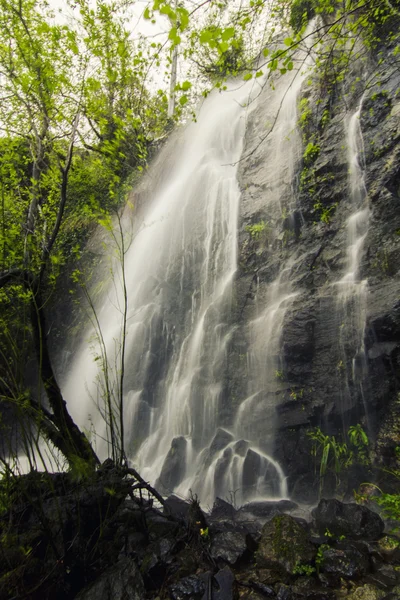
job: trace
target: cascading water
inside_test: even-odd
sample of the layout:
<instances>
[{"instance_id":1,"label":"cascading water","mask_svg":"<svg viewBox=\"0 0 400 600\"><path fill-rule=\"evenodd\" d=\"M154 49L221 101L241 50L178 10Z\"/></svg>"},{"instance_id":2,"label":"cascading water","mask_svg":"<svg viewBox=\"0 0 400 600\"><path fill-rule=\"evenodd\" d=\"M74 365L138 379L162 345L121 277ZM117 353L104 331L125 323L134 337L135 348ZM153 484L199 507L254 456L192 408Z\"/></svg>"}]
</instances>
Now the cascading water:
<instances>
[{"instance_id":1,"label":"cascading water","mask_svg":"<svg viewBox=\"0 0 400 600\"><path fill-rule=\"evenodd\" d=\"M351 404L351 399L361 394L367 419L369 414L366 409L365 390L367 375L367 365L364 344L366 316L367 280L361 280L359 274L365 238L368 232L370 217L370 211L364 178L365 172L363 138L360 124L360 120L363 98L361 98L358 108L350 117L347 124L347 146L349 173L350 203L351 213L347 221L347 265L346 272L337 284L339 288L338 299L338 310L340 322L340 333L339 340L342 358L338 365L338 370L342 400L342 413L345 414Z\"/></svg>"},{"instance_id":2,"label":"cascading water","mask_svg":"<svg viewBox=\"0 0 400 600\"><path fill-rule=\"evenodd\" d=\"M198 121L186 128L180 155L176 157L175 167L147 212L144 225L137 234L126 256L126 271L129 287L126 376L124 392L127 451L146 479L155 482L159 476L170 448L174 451L179 447L179 458L172 473L165 472L159 484L167 490L173 488L193 472L193 456L208 446L218 427L219 405L224 386L223 378L227 344L231 335L230 309L233 282L237 263L237 223L239 192L236 176L237 164L241 154L245 124L246 104L254 84L234 85L223 95L215 93L202 107ZM87 413L95 412L95 404L100 401L96 362L84 345L76 357L63 391L75 418L81 423L87 419ZM97 310L105 346L110 349L109 363L113 364L118 351L121 320L121 300L112 289ZM91 403L82 404L80 399L85 395L91 398ZM94 426L104 435L99 418ZM98 441L97 446L100 453L102 443Z\"/></svg>"},{"instance_id":3,"label":"cascading water","mask_svg":"<svg viewBox=\"0 0 400 600\"><path fill-rule=\"evenodd\" d=\"M240 192L237 181L237 165L242 152L247 104L252 90L260 89L251 82L244 84L232 84L225 94L214 93L203 105L197 123L187 126L173 170L164 178L162 189L154 198L125 258L128 298L124 403L126 451L145 479L155 483L165 494L173 490L186 496L190 488L207 504L216 496L238 491L237 501L260 497L287 497L285 477L280 465L269 456L273 432L275 405L271 400L278 365L280 339L285 312L295 295L288 280L289 264L284 265L265 297L257 296L257 309L249 328L249 395L239 406L236 418L229 429L221 427L220 408L226 389L227 350L235 328L231 318L231 306L237 262L237 227ZM295 168L301 152L301 140L297 130L297 96L308 69L305 55L297 56L301 66L280 79L271 95L271 118L274 124L265 159L269 167L267 210L274 214L289 208L279 205L283 193L295 202L293 187ZM104 383L99 385L98 359L101 353L95 349L95 361L84 344L76 356L63 390L74 417L82 424L102 401ZM120 275L116 275L113 285L97 310L101 330L110 365L118 363L123 300L116 290ZM101 439L106 434L100 418L93 421L98 434L97 451L106 456L107 450ZM256 423L259 412L270 415L270 431L262 433ZM117 386L118 369L107 384L112 388ZM80 399L85 396L91 400L85 404Z\"/></svg>"}]
</instances>

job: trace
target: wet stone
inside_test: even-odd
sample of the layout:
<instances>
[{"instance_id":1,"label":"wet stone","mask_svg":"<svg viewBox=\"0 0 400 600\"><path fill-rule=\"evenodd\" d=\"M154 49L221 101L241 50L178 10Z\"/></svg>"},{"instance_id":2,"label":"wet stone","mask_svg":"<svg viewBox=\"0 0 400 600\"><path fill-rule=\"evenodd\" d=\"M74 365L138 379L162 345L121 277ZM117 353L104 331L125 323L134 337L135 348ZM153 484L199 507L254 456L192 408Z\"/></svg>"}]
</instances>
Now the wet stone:
<instances>
[{"instance_id":1,"label":"wet stone","mask_svg":"<svg viewBox=\"0 0 400 600\"><path fill-rule=\"evenodd\" d=\"M309 541L306 530L288 515L277 515L272 520L265 523L262 529L260 544L256 556L257 564L262 567L267 567L277 569L286 574L292 574L295 567L298 563L306 564L314 559L316 553L316 549Z\"/></svg>"},{"instance_id":2,"label":"wet stone","mask_svg":"<svg viewBox=\"0 0 400 600\"><path fill-rule=\"evenodd\" d=\"M87 587L78 594L75 600L143 600L145 597L145 591L143 581L139 571L135 563L129 559L124 559L104 572L95 582Z\"/></svg>"},{"instance_id":3,"label":"wet stone","mask_svg":"<svg viewBox=\"0 0 400 600\"><path fill-rule=\"evenodd\" d=\"M214 578L216 583L216 590L214 585L213 587L212 598L214 600L236 600L237 594L235 578L231 570L226 566L217 573ZM208 600L207 595L205 595L202 600Z\"/></svg>"},{"instance_id":4,"label":"wet stone","mask_svg":"<svg viewBox=\"0 0 400 600\"><path fill-rule=\"evenodd\" d=\"M182 435L173 439L171 443L171 447L165 459L159 478L156 483L156 488L160 490L163 493L167 493L173 490L180 482L184 476L186 467L186 455L187 441Z\"/></svg>"},{"instance_id":5,"label":"wet stone","mask_svg":"<svg viewBox=\"0 0 400 600\"><path fill-rule=\"evenodd\" d=\"M281 500L279 501L259 501L249 502L239 509L239 512L248 512L252 513L255 517L267 517L271 515L274 511L279 511L282 513L288 512L297 508L298 506L297 504L291 501L287 500Z\"/></svg>"},{"instance_id":6,"label":"wet stone","mask_svg":"<svg viewBox=\"0 0 400 600\"><path fill-rule=\"evenodd\" d=\"M169 588L170 596L172 600L200 600L206 589L206 584L204 579L198 576L192 575L182 579L177 583L173 585Z\"/></svg>"},{"instance_id":7,"label":"wet stone","mask_svg":"<svg viewBox=\"0 0 400 600\"><path fill-rule=\"evenodd\" d=\"M359 551L358 549L352 546L349 546L344 548L330 548L322 552L322 559L321 570L325 573L327 573L348 579L357 579L368 573L370 565L368 556Z\"/></svg>"},{"instance_id":8,"label":"wet stone","mask_svg":"<svg viewBox=\"0 0 400 600\"><path fill-rule=\"evenodd\" d=\"M222 499L217 497L214 503L210 516L212 520L226 520L226 519L230 520L234 519L235 515L237 512L235 508L230 504Z\"/></svg>"},{"instance_id":9,"label":"wet stone","mask_svg":"<svg viewBox=\"0 0 400 600\"><path fill-rule=\"evenodd\" d=\"M249 553L248 543L250 536L249 536L243 532L233 531L224 531L213 536L210 552L213 559L225 561L231 565L235 565L241 560L247 557Z\"/></svg>"},{"instance_id":10,"label":"wet stone","mask_svg":"<svg viewBox=\"0 0 400 600\"><path fill-rule=\"evenodd\" d=\"M382 535L384 530L384 524L380 516L366 507L355 504L345 504L335 499L327 500L322 499L316 508L311 512L317 529L320 533L324 534L327 529L334 535L338 537L343 535L350 539L378 540Z\"/></svg>"}]
</instances>

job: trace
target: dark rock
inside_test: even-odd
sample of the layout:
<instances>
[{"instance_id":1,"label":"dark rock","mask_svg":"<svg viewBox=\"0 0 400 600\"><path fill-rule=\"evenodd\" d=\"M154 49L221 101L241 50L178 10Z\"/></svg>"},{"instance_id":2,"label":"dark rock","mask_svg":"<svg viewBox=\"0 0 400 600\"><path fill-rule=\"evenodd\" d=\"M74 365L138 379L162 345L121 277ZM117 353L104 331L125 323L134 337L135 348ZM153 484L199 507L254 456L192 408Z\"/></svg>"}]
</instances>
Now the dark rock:
<instances>
[{"instance_id":1,"label":"dark rock","mask_svg":"<svg viewBox=\"0 0 400 600\"><path fill-rule=\"evenodd\" d=\"M167 515L173 516L183 520L186 519L189 512L190 507L190 503L175 495L171 494L165 501L163 512Z\"/></svg>"},{"instance_id":2,"label":"dark rock","mask_svg":"<svg viewBox=\"0 0 400 600\"><path fill-rule=\"evenodd\" d=\"M273 512L277 510L282 513L288 512L297 508L299 508L297 504L291 501L287 500L281 500L277 501L262 501L250 502L244 505L239 509L239 513L245 512L246 513L250 513L257 517L269 517Z\"/></svg>"},{"instance_id":3,"label":"dark rock","mask_svg":"<svg viewBox=\"0 0 400 600\"><path fill-rule=\"evenodd\" d=\"M240 599L243 600L264 600L267 596L263 594L253 590L249 590L251 591L247 591L241 592ZM274 594L273 598L276 598L276 595Z\"/></svg>"},{"instance_id":4,"label":"dark rock","mask_svg":"<svg viewBox=\"0 0 400 600\"><path fill-rule=\"evenodd\" d=\"M158 480L155 487L162 493L169 493L178 485L185 475L186 465L186 455L187 441L182 435L173 439L171 443L171 447L166 457Z\"/></svg>"},{"instance_id":5,"label":"dark rock","mask_svg":"<svg viewBox=\"0 0 400 600\"><path fill-rule=\"evenodd\" d=\"M214 503L210 516L214 520L233 520L237 512L235 508L230 504L222 499L217 497Z\"/></svg>"},{"instance_id":6,"label":"dark rock","mask_svg":"<svg viewBox=\"0 0 400 600\"><path fill-rule=\"evenodd\" d=\"M224 429L218 428L209 448L209 462L211 462L217 453L224 449L227 445L233 441L233 435Z\"/></svg>"},{"instance_id":7,"label":"dark rock","mask_svg":"<svg viewBox=\"0 0 400 600\"><path fill-rule=\"evenodd\" d=\"M235 453L240 456L245 457L249 444L246 440L239 440L234 446L233 448Z\"/></svg>"},{"instance_id":8,"label":"dark rock","mask_svg":"<svg viewBox=\"0 0 400 600\"><path fill-rule=\"evenodd\" d=\"M261 458L259 454L251 449L248 449L243 466L243 493L244 497L250 497L254 494L259 479L261 462Z\"/></svg>"},{"instance_id":9,"label":"dark rock","mask_svg":"<svg viewBox=\"0 0 400 600\"><path fill-rule=\"evenodd\" d=\"M214 489L216 495L224 493L225 489L224 478L226 473L230 467L233 454L233 450L230 446L224 450L222 457L217 460L215 467L214 480Z\"/></svg>"},{"instance_id":10,"label":"dark rock","mask_svg":"<svg viewBox=\"0 0 400 600\"><path fill-rule=\"evenodd\" d=\"M278 515L263 525L261 538L256 556L257 564L260 566L268 567L280 570L285 574L292 574L296 565L300 563L306 564L314 559L316 552L315 547L309 542L306 530L288 515Z\"/></svg>"},{"instance_id":11,"label":"dark rock","mask_svg":"<svg viewBox=\"0 0 400 600\"><path fill-rule=\"evenodd\" d=\"M157 589L162 586L167 572L167 568L173 561L173 554L176 544L176 540L173 538L165 538L165 537L148 545L141 561L140 570L143 577L146 589Z\"/></svg>"},{"instance_id":12,"label":"dark rock","mask_svg":"<svg viewBox=\"0 0 400 600\"><path fill-rule=\"evenodd\" d=\"M214 588L212 592L212 600L238 600L238 594L236 586L235 578L231 570L226 566L217 573L214 578L217 585L217 589ZM209 600L208 596L205 594L202 600Z\"/></svg>"},{"instance_id":13,"label":"dark rock","mask_svg":"<svg viewBox=\"0 0 400 600\"><path fill-rule=\"evenodd\" d=\"M169 589L170 597L173 600L200 600L206 589L206 583L203 578L198 576L192 575L182 579L177 583L172 585Z\"/></svg>"},{"instance_id":14,"label":"dark rock","mask_svg":"<svg viewBox=\"0 0 400 600\"><path fill-rule=\"evenodd\" d=\"M277 595L277 599L280 600L297 600L297 594L293 593L290 587L282 583L279 587Z\"/></svg>"},{"instance_id":15,"label":"dark rock","mask_svg":"<svg viewBox=\"0 0 400 600\"><path fill-rule=\"evenodd\" d=\"M316 508L311 512L315 523L316 528L322 535L327 530L336 537L345 536L349 539L377 540L382 536L384 529L384 524L380 516L366 507L355 504L345 504L335 499L327 500L322 499Z\"/></svg>"},{"instance_id":16,"label":"dark rock","mask_svg":"<svg viewBox=\"0 0 400 600\"><path fill-rule=\"evenodd\" d=\"M215 534L213 537L210 550L211 557L216 560L222 560L232 565L236 565L242 560L246 559L255 548L254 540L247 534L241 531L226 531Z\"/></svg>"},{"instance_id":17,"label":"dark rock","mask_svg":"<svg viewBox=\"0 0 400 600\"><path fill-rule=\"evenodd\" d=\"M260 568L255 568L249 569L249 568L236 574L236 579L242 587L250 588L261 592L261 590L267 590L270 595L274 585L281 581L281 574L276 570ZM272 596L275 597L275 590Z\"/></svg>"},{"instance_id":18,"label":"dark rock","mask_svg":"<svg viewBox=\"0 0 400 600\"><path fill-rule=\"evenodd\" d=\"M146 524L149 535L151 540L155 540L164 537L173 535L177 532L178 528L178 524L174 521L162 516L163 515L148 513L146 516Z\"/></svg>"},{"instance_id":19,"label":"dark rock","mask_svg":"<svg viewBox=\"0 0 400 600\"><path fill-rule=\"evenodd\" d=\"M88 586L76 596L76 600L143 600L145 597L145 590L142 578L136 564L131 559L124 559L108 569L92 584Z\"/></svg>"},{"instance_id":20,"label":"dark rock","mask_svg":"<svg viewBox=\"0 0 400 600\"><path fill-rule=\"evenodd\" d=\"M296 585L290 586L283 584L280 585L278 591L277 598L281 600L336 600L336 595L334 592L322 590L315 589L313 586L313 582L309 582L309 585L306 587L304 589Z\"/></svg>"},{"instance_id":21,"label":"dark rock","mask_svg":"<svg viewBox=\"0 0 400 600\"><path fill-rule=\"evenodd\" d=\"M258 582L259 581L250 580L249 583L254 589L256 591L260 592L263 596L264 597L271 598L275 598L276 596L274 589L264 583Z\"/></svg>"},{"instance_id":22,"label":"dark rock","mask_svg":"<svg viewBox=\"0 0 400 600\"><path fill-rule=\"evenodd\" d=\"M368 556L353 546L348 546L340 548L329 548L322 551L321 564L321 571L339 577L337 578L354 579L358 579L367 574L370 569L370 562Z\"/></svg>"},{"instance_id":23,"label":"dark rock","mask_svg":"<svg viewBox=\"0 0 400 600\"><path fill-rule=\"evenodd\" d=\"M372 583L379 586L383 589L390 589L396 585L400 583L400 575L393 565L387 564L381 564L374 570L373 574L369 575L368 580Z\"/></svg>"}]
</instances>

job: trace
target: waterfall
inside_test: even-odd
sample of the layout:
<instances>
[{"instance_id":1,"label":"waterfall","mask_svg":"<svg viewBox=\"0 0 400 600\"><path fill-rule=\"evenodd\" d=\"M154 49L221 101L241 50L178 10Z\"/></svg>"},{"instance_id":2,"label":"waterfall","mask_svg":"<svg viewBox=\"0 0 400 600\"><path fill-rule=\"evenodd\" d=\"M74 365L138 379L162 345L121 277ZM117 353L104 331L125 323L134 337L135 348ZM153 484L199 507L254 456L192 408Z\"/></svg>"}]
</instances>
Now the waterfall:
<instances>
[{"instance_id":1,"label":"waterfall","mask_svg":"<svg viewBox=\"0 0 400 600\"><path fill-rule=\"evenodd\" d=\"M339 343L342 357L337 367L342 399L342 413L345 414L354 404L357 400L357 394L361 395L367 420L368 416L366 397L367 363L364 343L365 331L368 282L360 278L360 269L365 239L368 233L370 218L370 211L364 177L365 172L363 138L360 123L360 117L363 100L362 96L356 111L347 120L347 153L350 208L351 213L347 220L347 230L346 271L338 283Z\"/></svg>"},{"instance_id":2,"label":"waterfall","mask_svg":"<svg viewBox=\"0 0 400 600\"><path fill-rule=\"evenodd\" d=\"M128 308L124 397L125 411L126 451L143 476L168 492L184 480L199 477L198 457L202 455L204 464L212 462L212 441L218 430L220 400L224 391L224 366L227 360L227 348L233 329L231 317L232 288L237 267L237 229L239 193L236 172L242 150L247 104L252 92L259 88L252 82L231 84L225 94L213 93L202 106L197 122L189 125L182 135L181 146L173 167L163 182L161 190L153 199L144 218L144 223L135 235L125 259L128 288ZM108 451L104 426L98 412L105 384L100 384L99 351L94 341L94 357L85 342L77 353L63 390L73 416L80 424L85 423L90 413L97 433L97 451L104 457ZM108 351L108 364L112 365L118 361L121 325L121 298L118 286L120 275L115 271L114 280L96 308L103 338ZM163 466L171 452L176 454L173 473ZM114 372L108 385L115 389L117 376ZM212 488L209 492L204 499L212 501ZM85 337L95 339L93 330Z\"/></svg>"},{"instance_id":3,"label":"waterfall","mask_svg":"<svg viewBox=\"0 0 400 600\"><path fill-rule=\"evenodd\" d=\"M241 400L229 428L221 417L221 407L227 393L226 376L230 345L236 328L232 315L232 303L237 265L239 188L236 173L243 148L246 118L252 109L248 99L260 92L260 82L231 83L224 94L214 92L202 106L197 121L185 128L173 163L146 210L143 223L134 234L125 258L128 297L124 402L126 454L145 479L153 483L165 494L174 491L184 496L192 489L207 506L218 495L225 497L232 491L238 502L258 498L287 497L286 479L281 467L271 456L276 405L271 400L279 366L279 351L284 315L297 293L291 289L289 278L291 259L287 261L265 296L256 294L256 310L248 326L249 364L248 396ZM269 171L267 210L273 215L295 206L294 176L301 153L301 138L297 129L297 103L299 91L311 65L305 51L298 53L299 67L279 78L275 90L270 90L271 118L274 122L265 160ZM90 331L85 338L92 339L92 353L84 342L76 355L63 390L73 416L80 424L87 423L89 413L97 436L96 448L102 458L109 454L104 421L104 357L97 344L95 331ZM96 308L102 339L107 350L108 389L116 390L119 368L123 299L119 290L121 274L117 263L113 268L113 277ZM270 421L270 431L264 435L257 423L259 416ZM288 208L280 205L282 194L290 198Z\"/></svg>"}]
</instances>

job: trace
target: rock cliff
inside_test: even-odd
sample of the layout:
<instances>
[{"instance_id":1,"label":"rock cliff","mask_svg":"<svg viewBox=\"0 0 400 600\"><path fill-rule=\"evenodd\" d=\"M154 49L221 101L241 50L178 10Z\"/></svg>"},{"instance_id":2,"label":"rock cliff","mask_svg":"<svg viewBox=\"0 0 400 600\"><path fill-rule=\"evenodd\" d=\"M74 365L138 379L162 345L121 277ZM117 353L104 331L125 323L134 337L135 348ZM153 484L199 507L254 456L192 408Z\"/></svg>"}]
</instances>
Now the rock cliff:
<instances>
[{"instance_id":1,"label":"rock cliff","mask_svg":"<svg viewBox=\"0 0 400 600\"><path fill-rule=\"evenodd\" d=\"M315 69L305 78L292 106L297 112L298 133L290 131L282 154L271 126L271 108L280 86L288 86L291 80L286 75L272 88L266 83L247 122L245 147L239 169L241 191L239 272L236 291L238 329L234 340L230 372L230 393L235 398L249 391L258 373L243 356L251 352L252 334L250 330L256 318L268 345L263 368L269 370L270 382L261 386L259 405L253 405L259 445L271 446L272 427L276 427L272 454L280 462L289 478L289 493L300 499L311 499L313 479L307 430L318 425L326 433L339 435L347 431L349 426L360 422L377 445L377 463L392 466L399 439L395 413L398 402L400 331L400 98L399 93L400 75L392 47L387 46L374 57L353 62L344 81L326 88L323 76ZM358 133L357 147L352 154L357 166L351 164L351 118ZM279 328L267 328L268 306ZM354 184L354 171L357 167L359 180ZM288 172L289 154L293 166Z\"/></svg>"}]
</instances>

